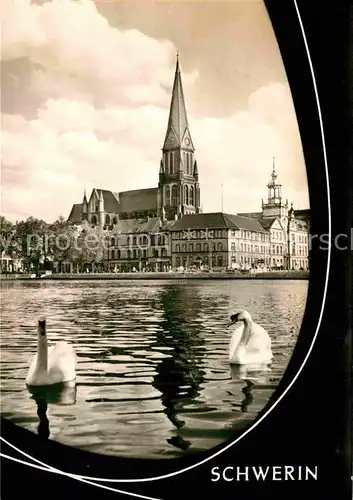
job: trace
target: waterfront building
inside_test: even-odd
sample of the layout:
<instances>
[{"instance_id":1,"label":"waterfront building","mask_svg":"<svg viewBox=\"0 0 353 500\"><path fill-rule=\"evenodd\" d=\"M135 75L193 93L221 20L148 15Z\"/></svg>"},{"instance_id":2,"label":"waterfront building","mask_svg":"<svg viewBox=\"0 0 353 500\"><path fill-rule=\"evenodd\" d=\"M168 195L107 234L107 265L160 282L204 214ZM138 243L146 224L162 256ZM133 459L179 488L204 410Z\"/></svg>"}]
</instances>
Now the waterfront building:
<instances>
[{"instance_id":1,"label":"waterfront building","mask_svg":"<svg viewBox=\"0 0 353 500\"><path fill-rule=\"evenodd\" d=\"M168 224L163 222L158 216L153 218L120 220L114 227L114 230L109 233L109 243L107 247L104 260L105 266L105 270L112 272L127 272L136 271L140 272L159 271L170 271L171 254L170 234L168 230Z\"/></svg>"},{"instance_id":2,"label":"waterfront building","mask_svg":"<svg viewBox=\"0 0 353 500\"><path fill-rule=\"evenodd\" d=\"M171 228L172 262L173 269L186 268L205 268L214 270L233 269L248 269L252 267L265 268L269 261L269 234L257 219L222 213L204 213L206 214L187 215L175 222Z\"/></svg>"}]
</instances>

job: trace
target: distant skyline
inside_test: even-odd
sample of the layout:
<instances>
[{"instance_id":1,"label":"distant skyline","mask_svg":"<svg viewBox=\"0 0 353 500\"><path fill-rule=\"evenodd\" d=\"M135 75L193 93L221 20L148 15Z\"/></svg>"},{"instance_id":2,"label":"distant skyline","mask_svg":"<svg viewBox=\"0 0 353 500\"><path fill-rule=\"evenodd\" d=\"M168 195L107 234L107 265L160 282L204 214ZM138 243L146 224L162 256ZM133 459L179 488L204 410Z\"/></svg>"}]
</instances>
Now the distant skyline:
<instances>
[{"instance_id":1,"label":"distant skyline","mask_svg":"<svg viewBox=\"0 0 353 500\"><path fill-rule=\"evenodd\" d=\"M57 1L3 0L2 59L2 121L1 214L13 221L32 216L52 221L62 214L67 219L73 203L81 203L85 187L88 195L94 187L116 191L157 187L161 150L166 132L176 59L178 50L189 123L199 169L202 207L204 212L221 211L223 186L223 210L229 213L261 211L261 198L266 199L274 156L284 199L292 200L295 208L309 208L306 172L298 127L289 86L274 33L263 1L199 2L61 0Z\"/></svg>"}]
</instances>

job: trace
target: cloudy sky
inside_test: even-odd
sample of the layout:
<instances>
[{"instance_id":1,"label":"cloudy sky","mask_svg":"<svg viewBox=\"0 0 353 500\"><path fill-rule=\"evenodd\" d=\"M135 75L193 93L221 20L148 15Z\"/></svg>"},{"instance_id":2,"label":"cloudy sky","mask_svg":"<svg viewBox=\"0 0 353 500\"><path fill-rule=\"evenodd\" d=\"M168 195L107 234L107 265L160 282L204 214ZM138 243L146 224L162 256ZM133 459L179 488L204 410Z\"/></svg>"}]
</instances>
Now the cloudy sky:
<instances>
[{"instance_id":1,"label":"cloudy sky","mask_svg":"<svg viewBox=\"0 0 353 500\"><path fill-rule=\"evenodd\" d=\"M88 0L2 0L2 128L1 213L12 220L23 219L31 215L51 221L61 215L67 217L73 203L81 202L85 186L88 193L95 187L121 191L156 186L162 147L166 129L177 53L179 49L183 84L192 138L195 146L200 178L203 211L221 211L221 186L223 182L224 212L260 211L261 197L265 198L274 156L284 195L298 208L309 207L306 180L306 174L299 133L288 83L272 27L262 0L216 2Z\"/></svg>"}]
</instances>

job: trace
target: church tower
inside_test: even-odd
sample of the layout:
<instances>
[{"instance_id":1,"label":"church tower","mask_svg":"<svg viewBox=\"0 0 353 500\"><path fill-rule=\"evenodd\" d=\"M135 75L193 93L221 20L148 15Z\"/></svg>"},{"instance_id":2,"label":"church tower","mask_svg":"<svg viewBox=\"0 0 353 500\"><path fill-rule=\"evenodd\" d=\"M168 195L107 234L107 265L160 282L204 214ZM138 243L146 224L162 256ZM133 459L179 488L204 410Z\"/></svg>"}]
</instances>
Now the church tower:
<instances>
[{"instance_id":1,"label":"church tower","mask_svg":"<svg viewBox=\"0 0 353 500\"><path fill-rule=\"evenodd\" d=\"M284 203L282 199L282 185L278 182L277 177L275 166L275 160L273 157L273 168L270 181L267 186L268 188L268 198L267 203L262 202L262 217L277 217L283 222L287 219L288 207L288 200Z\"/></svg>"},{"instance_id":2,"label":"church tower","mask_svg":"<svg viewBox=\"0 0 353 500\"><path fill-rule=\"evenodd\" d=\"M200 192L197 163L195 157L195 149L192 140L188 124L186 109L182 85L178 55L177 58L175 74L171 100L168 124L164 144L162 150L162 157L160 165L158 191L158 215L168 220L179 218L186 214L200 213Z\"/></svg>"}]
</instances>

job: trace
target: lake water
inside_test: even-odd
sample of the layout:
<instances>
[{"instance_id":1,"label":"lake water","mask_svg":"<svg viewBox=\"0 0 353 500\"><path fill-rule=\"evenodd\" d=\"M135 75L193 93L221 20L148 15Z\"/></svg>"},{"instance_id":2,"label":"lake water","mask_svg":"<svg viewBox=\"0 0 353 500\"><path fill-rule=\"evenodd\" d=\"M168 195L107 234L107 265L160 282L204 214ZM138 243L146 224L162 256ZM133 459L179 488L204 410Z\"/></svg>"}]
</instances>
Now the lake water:
<instances>
[{"instance_id":1,"label":"lake water","mask_svg":"<svg viewBox=\"0 0 353 500\"><path fill-rule=\"evenodd\" d=\"M2 332L1 337L1 415L36 433L50 432L50 439L98 453L141 458L170 458L211 448L230 438L249 424L266 404L284 373L296 342L304 311L308 285L307 281L265 280L109 281L2 281L1 297ZM36 327L38 317L44 314L47 318L48 343L64 340L74 343L78 360L76 386L48 400L47 409L42 399L30 394L24 384L28 368L36 349ZM266 328L272 339L274 357L270 372L259 373L250 383L245 375L231 370L228 361L228 346L231 332L225 326L231 313L240 308L248 310L256 321Z\"/></svg>"}]
</instances>

